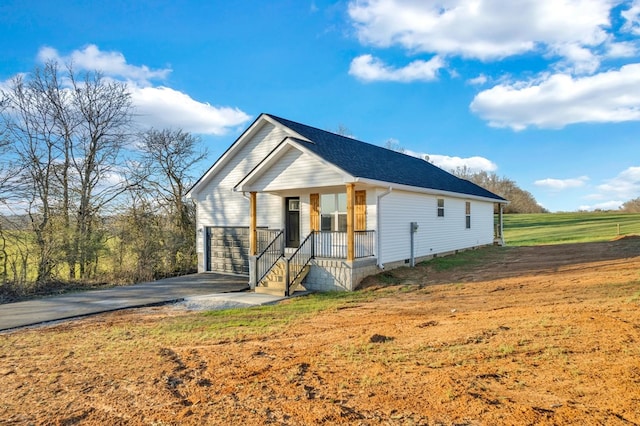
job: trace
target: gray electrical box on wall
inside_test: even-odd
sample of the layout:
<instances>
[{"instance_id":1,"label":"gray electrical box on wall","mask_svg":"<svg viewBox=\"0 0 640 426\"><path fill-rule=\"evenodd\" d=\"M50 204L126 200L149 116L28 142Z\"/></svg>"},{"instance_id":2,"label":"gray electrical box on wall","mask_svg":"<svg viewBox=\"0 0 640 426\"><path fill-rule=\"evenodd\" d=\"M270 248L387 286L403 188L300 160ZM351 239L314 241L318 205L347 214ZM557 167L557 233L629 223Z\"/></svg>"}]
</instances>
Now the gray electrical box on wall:
<instances>
[{"instance_id":1,"label":"gray electrical box on wall","mask_svg":"<svg viewBox=\"0 0 640 426\"><path fill-rule=\"evenodd\" d=\"M419 226L417 222L410 222L410 254L411 252L410 259L410 266L413 267L415 266L415 252L414 247L415 243L414 239L414 235L417 231Z\"/></svg>"}]
</instances>

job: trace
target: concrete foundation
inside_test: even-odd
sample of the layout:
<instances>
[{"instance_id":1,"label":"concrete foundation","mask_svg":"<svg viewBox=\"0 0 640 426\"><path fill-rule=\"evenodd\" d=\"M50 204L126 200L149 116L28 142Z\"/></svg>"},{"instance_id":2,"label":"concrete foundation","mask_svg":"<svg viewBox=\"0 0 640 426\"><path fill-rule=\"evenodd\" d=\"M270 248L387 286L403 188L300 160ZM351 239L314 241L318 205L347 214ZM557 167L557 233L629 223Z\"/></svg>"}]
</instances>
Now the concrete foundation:
<instances>
[{"instance_id":1,"label":"concrete foundation","mask_svg":"<svg viewBox=\"0 0 640 426\"><path fill-rule=\"evenodd\" d=\"M370 275L380 272L377 267L375 258L356 259L353 263L345 260L316 258L312 260L309 273L303 283L304 287L309 290L318 291L353 291L364 278Z\"/></svg>"}]
</instances>

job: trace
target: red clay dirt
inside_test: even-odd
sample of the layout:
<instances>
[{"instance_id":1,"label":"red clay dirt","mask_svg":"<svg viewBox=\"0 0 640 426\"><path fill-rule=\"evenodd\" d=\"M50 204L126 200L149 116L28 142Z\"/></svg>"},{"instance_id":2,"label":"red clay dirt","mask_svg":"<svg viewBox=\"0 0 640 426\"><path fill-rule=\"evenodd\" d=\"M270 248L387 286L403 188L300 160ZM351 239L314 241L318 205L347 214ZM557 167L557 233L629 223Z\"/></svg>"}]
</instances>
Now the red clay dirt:
<instances>
[{"instance_id":1,"label":"red clay dirt","mask_svg":"<svg viewBox=\"0 0 640 426\"><path fill-rule=\"evenodd\" d=\"M229 338L199 336L197 340L186 339L189 329L175 336L153 334L159 324L187 316L197 325L201 314L162 307L123 311L50 326L15 331L0 336L0 424L134 424L222 424L487 425L504 424L581 425L585 424L640 425L640 238L627 238L612 242L532 247L487 248L478 261L440 272L428 265L392 271L364 282L365 291L380 296L321 312L272 332Z\"/></svg>"}]
</instances>

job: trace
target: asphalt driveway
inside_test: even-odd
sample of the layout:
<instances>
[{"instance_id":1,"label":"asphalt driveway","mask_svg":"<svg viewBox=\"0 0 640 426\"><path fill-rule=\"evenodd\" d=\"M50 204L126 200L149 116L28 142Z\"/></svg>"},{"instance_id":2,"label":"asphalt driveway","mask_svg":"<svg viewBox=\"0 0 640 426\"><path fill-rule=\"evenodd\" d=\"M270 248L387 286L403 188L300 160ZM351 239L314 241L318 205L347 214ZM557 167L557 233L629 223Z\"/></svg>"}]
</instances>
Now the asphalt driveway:
<instances>
[{"instance_id":1,"label":"asphalt driveway","mask_svg":"<svg viewBox=\"0 0 640 426\"><path fill-rule=\"evenodd\" d=\"M200 273L134 285L74 293L0 305L0 331L18 327L71 318L121 309L147 306L181 301L188 297L218 293L240 292L249 289L247 277L209 273Z\"/></svg>"}]
</instances>

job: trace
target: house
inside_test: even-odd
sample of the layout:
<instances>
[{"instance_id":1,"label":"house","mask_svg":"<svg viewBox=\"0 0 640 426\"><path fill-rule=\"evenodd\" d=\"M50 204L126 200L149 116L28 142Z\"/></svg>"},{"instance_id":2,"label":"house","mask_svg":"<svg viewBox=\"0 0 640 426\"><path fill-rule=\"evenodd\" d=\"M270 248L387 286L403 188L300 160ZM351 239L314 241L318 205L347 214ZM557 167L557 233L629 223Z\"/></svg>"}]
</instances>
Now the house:
<instances>
[{"instance_id":1,"label":"house","mask_svg":"<svg viewBox=\"0 0 640 426\"><path fill-rule=\"evenodd\" d=\"M507 200L466 180L457 177L421 159L268 114L261 114L195 184L187 194L197 205L197 247L199 271L212 271L248 275L250 284L256 291L289 293L302 282L305 288L315 290L353 290L364 277L388 268L412 264L423 259L470 248L502 242L502 207ZM494 208L498 205L498 224L494 223Z\"/></svg>"}]
</instances>

